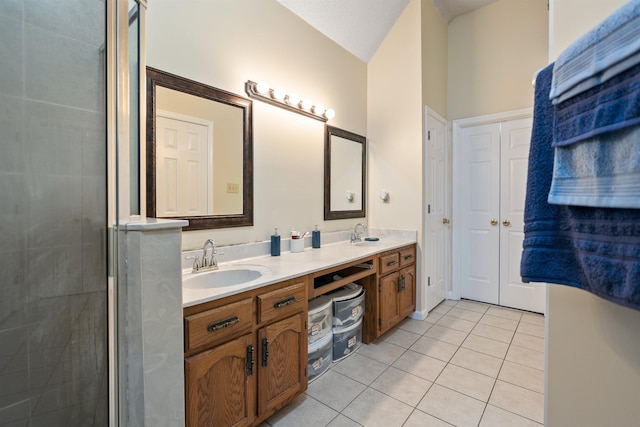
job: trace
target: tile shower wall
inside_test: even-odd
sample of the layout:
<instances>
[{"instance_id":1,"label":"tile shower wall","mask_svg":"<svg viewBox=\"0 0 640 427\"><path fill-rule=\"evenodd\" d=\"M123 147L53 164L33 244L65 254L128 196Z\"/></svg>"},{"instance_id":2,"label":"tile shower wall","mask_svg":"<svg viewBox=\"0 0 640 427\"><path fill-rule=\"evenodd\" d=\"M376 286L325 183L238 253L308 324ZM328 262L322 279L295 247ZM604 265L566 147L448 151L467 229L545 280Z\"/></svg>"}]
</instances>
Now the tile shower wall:
<instances>
[{"instance_id":1,"label":"tile shower wall","mask_svg":"<svg viewBox=\"0 0 640 427\"><path fill-rule=\"evenodd\" d=\"M106 220L106 145L104 84L105 0L0 0L0 425L20 426L107 425L108 411L105 238Z\"/></svg>"}]
</instances>

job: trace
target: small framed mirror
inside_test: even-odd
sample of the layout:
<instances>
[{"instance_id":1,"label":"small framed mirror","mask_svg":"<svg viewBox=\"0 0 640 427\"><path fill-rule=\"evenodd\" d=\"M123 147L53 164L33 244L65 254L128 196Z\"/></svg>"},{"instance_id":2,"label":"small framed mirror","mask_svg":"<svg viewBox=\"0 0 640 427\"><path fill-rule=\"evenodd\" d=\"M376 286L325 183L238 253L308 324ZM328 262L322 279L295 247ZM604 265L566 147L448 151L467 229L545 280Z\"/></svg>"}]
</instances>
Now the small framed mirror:
<instances>
[{"instance_id":1,"label":"small framed mirror","mask_svg":"<svg viewBox=\"0 0 640 427\"><path fill-rule=\"evenodd\" d=\"M324 219L329 220L366 217L366 137L345 130L326 125L325 130L324 194Z\"/></svg>"},{"instance_id":2,"label":"small framed mirror","mask_svg":"<svg viewBox=\"0 0 640 427\"><path fill-rule=\"evenodd\" d=\"M156 218L187 219L190 225L183 230L190 230L233 227L253 225L252 100L194 81L149 67L147 67L147 216Z\"/></svg>"}]
</instances>

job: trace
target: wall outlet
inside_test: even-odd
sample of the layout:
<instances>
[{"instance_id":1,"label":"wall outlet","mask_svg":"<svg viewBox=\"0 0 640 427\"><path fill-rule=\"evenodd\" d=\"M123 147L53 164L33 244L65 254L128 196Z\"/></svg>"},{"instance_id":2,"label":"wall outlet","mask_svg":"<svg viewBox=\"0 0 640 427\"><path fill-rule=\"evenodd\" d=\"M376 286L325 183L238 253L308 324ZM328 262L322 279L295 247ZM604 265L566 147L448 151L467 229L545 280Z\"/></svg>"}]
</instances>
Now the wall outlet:
<instances>
[{"instance_id":1,"label":"wall outlet","mask_svg":"<svg viewBox=\"0 0 640 427\"><path fill-rule=\"evenodd\" d=\"M239 184L235 183L227 183L227 193L239 193Z\"/></svg>"}]
</instances>

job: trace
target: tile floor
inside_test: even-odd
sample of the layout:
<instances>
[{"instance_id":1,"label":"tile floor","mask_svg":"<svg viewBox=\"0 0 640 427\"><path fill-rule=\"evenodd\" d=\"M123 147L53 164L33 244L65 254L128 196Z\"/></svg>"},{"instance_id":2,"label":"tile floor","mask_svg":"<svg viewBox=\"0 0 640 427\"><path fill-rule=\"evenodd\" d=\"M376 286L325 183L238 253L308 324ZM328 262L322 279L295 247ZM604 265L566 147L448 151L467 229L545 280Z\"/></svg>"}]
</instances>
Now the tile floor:
<instances>
[{"instance_id":1,"label":"tile floor","mask_svg":"<svg viewBox=\"0 0 640 427\"><path fill-rule=\"evenodd\" d=\"M394 427L465 426L497 427L504 426L542 426L544 411L544 316L465 300L457 301L446 300L433 310L425 321L407 319L372 344L362 345L358 351L337 363L310 384L306 392L265 422L261 427L370 426Z\"/></svg>"}]
</instances>

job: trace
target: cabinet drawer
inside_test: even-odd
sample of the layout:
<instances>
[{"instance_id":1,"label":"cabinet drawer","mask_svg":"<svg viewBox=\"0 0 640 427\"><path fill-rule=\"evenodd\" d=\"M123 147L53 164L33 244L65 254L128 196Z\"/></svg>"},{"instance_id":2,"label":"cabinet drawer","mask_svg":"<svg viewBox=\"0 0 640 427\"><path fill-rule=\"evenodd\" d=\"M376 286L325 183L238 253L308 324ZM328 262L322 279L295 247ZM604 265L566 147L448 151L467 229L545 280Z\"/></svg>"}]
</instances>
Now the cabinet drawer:
<instances>
[{"instance_id":1,"label":"cabinet drawer","mask_svg":"<svg viewBox=\"0 0 640 427\"><path fill-rule=\"evenodd\" d=\"M379 274L382 275L397 270L399 266L399 254L398 252L386 255L380 257L380 269Z\"/></svg>"},{"instance_id":2,"label":"cabinet drawer","mask_svg":"<svg viewBox=\"0 0 640 427\"><path fill-rule=\"evenodd\" d=\"M407 265L413 264L415 261L415 247L409 247L411 248L404 249L400 251L400 267L403 267Z\"/></svg>"},{"instance_id":3,"label":"cabinet drawer","mask_svg":"<svg viewBox=\"0 0 640 427\"><path fill-rule=\"evenodd\" d=\"M301 311L305 308L306 302L306 286L305 282L300 282L290 286L260 295L258 297L259 322L261 323L286 315Z\"/></svg>"},{"instance_id":4,"label":"cabinet drawer","mask_svg":"<svg viewBox=\"0 0 640 427\"><path fill-rule=\"evenodd\" d=\"M185 352L208 344L217 343L250 330L253 322L253 309L252 298L248 298L243 300L220 307L189 316L185 317Z\"/></svg>"}]
</instances>

